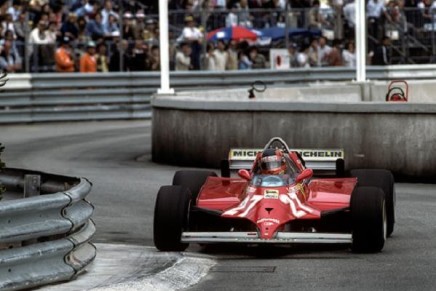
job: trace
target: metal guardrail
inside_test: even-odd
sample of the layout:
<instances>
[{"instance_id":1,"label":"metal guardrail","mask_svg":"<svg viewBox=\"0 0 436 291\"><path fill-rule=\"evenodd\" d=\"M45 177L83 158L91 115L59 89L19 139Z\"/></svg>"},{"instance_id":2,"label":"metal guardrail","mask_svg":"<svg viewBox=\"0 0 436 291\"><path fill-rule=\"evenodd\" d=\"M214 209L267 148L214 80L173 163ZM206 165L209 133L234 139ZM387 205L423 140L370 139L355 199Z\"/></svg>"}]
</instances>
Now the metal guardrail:
<instances>
[{"instance_id":1,"label":"metal guardrail","mask_svg":"<svg viewBox=\"0 0 436 291\"><path fill-rule=\"evenodd\" d=\"M86 266L92 262L96 255L96 249L90 241L96 230L92 220L93 206L85 200L91 189L91 183L85 179L80 179L60 176L38 172L15 169L3 169L0 173L0 181L6 188L8 192L15 192L23 191L27 186L25 175L40 176L41 183L37 190L43 195L34 196L21 199L6 199L0 202L0 290L19 290L72 279L82 272Z\"/></svg>"},{"instance_id":2,"label":"metal guardrail","mask_svg":"<svg viewBox=\"0 0 436 291\"><path fill-rule=\"evenodd\" d=\"M151 118L150 98L160 86L160 72L129 72L127 73L102 73L86 74L72 73L20 74L10 75L8 83L0 94L0 124L7 123L54 121L125 119L138 119ZM191 89L245 87L249 89L252 82L259 79L269 85L292 84L303 84L317 82L333 82L350 81L356 77L354 68L336 67L326 67L324 68L297 68L289 70L261 70L216 72L205 71L171 72L171 86L177 90ZM374 80L390 80L400 78L409 80L414 79L432 79L436 77L436 65L403 65L382 67L374 66L367 68L367 78Z\"/></svg>"}]
</instances>

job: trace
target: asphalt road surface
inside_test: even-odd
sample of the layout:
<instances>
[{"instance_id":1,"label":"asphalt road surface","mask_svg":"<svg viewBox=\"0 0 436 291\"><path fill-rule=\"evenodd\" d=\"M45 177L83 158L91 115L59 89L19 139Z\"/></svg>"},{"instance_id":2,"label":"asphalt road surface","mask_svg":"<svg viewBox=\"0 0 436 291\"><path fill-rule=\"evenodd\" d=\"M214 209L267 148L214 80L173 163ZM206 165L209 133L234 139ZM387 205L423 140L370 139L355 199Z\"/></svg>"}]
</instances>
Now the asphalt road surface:
<instances>
[{"instance_id":1,"label":"asphalt road surface","mask_svg":"<svg viewBox=\"0 0 436 291\"><path fill-rule=\"evenodd\" d=\"M436 185L421 184L396 184L397 196L397 220L395 233L387 242L383 251L378 254L353 254L345 247L320 246L267 248L230 246L201 248L195 245L190 247L185 255L204 255L216 262L204 279L189 290L436 290ZM98 228L94 242L129 245L136 249L141 246L152 250L152 220L155 196L160 186L171 183L173 173L179 168L172 166L151 163L151 132L150 121L120 121L114 122L99 122L0 126L0 141L7 147L3 157L9 167L27 168L67 175L88 177L95 185L89 198L96 208L94 218ZM144 285L143 290L151 289Z\"/></svg>"}]
</instances>

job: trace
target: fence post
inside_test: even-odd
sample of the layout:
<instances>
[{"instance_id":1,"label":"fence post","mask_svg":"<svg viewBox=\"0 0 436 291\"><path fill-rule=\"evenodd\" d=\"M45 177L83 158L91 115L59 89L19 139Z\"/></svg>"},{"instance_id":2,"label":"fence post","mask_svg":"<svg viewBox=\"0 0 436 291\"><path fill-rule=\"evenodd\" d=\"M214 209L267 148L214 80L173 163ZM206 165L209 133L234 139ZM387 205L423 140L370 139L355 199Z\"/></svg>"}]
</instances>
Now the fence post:
<instances>
[{"instance_id":1,"label":"fence post","mask_svg":"<svg viewBox=\"0 0 436 291\"><path fill-rule=\"evenodd\" d=\"M24 198L41 195L40 194L40 189L41 179L40 175L33 175L29 174L24 176Z\"/></svg>"}]
</instances>

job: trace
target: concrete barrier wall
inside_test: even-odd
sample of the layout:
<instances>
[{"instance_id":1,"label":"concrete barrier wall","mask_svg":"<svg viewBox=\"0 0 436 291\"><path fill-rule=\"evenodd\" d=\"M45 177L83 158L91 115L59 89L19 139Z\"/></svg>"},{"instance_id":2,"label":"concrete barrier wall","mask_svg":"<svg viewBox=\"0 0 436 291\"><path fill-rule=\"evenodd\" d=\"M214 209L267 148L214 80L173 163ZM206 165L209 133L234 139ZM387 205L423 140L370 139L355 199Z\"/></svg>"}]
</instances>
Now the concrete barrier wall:
<instances>
[{"instance_id":1,"label":"concrete barrier wall","mask_svg":"<svg viewBox=\"0 0 436 291\"><path fill-rule=\"evenodd\" d=\"M226 157L230 147L262 147L272 136L281 136L291 147L310 148L344 148L347 168L387 168L398 174L417 176L434 176L436 172L436 103L395 104L380 102L339 102L326 104L306 102L285 102L278 100L267 101L258 99L252 100L210 99L186 98L166 96L160 96L153 100L153 130L152 153L154 161L188 166L219 167L220 160Z\"/></svg>"}]
</instances>

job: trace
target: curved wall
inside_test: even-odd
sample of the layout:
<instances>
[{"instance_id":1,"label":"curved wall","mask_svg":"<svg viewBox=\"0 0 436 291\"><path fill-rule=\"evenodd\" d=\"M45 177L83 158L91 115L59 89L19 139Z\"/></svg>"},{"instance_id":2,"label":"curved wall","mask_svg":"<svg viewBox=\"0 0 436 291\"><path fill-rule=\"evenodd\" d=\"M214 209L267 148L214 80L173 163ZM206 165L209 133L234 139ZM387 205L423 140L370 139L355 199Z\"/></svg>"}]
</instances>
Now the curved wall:
<instances>
[{"instance_id":1,"label":"curved wall","mask_svg":"<svg viewBox=\"0 0 436 291\"><path fill-rule=\"evenodd\" d=\"M398 174L417 176L431 176L436 175L436 104L424 103L348 102L325 103L299 102L275 99L207 98L205 91L205 98L184 96L159 96L153 99L153 130L152 153L153 161L189 166L218 167L221 159L226 158L228 151L231 147L262 147L272 136L280 136L293 148L343 148L345 153L346 168L387 168Z\"/></svg>"}]
</instances>

